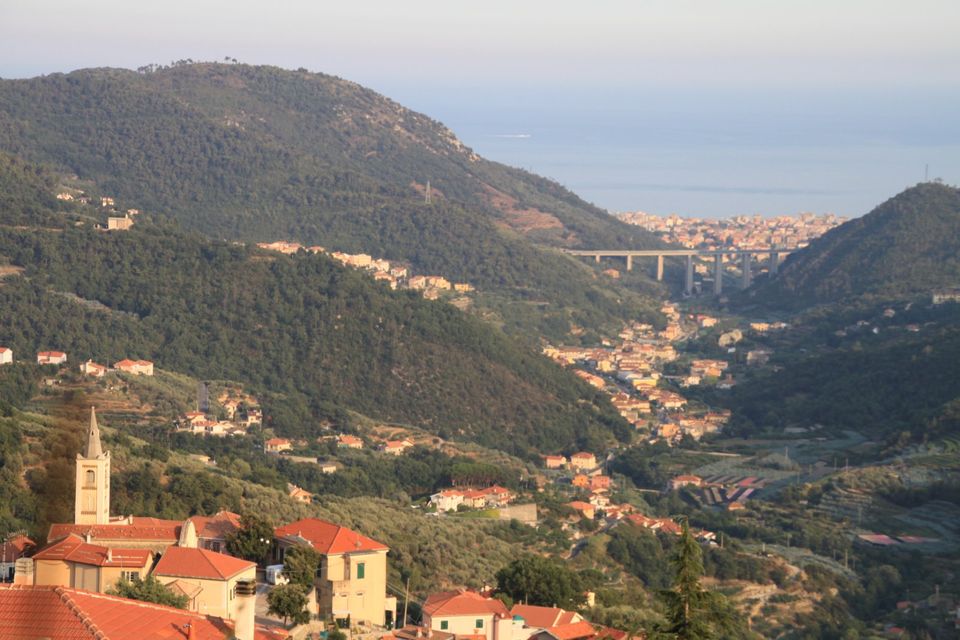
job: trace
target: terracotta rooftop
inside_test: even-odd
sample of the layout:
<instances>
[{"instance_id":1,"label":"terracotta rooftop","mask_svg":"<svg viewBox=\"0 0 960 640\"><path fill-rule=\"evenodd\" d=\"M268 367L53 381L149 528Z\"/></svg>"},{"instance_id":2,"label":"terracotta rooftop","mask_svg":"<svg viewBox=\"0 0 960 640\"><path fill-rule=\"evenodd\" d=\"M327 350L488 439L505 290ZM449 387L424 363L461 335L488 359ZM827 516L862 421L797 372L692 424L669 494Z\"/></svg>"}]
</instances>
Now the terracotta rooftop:
<instances>
[{"instance_id":1,"label":"terracotta rooftop","mask_svg":"<svg viewBox=\"0 0 960 640\"><path fill-rule=\"evenodd\" d=\"M387 546L347 528L339 525L315 518L306 518L275 529L275 537L280 538L300 538L307 541L318 551L323 554L336 554L360 551L367 551L388 550Z\"/></svg>"},{"instance_id":2,"label":"terracotta rooftop","mask_svg":"<svg viewBox=\"0 0 960 640\"><path fill-rule=\"evenodd\" d=\"M147 549L120 549L86 543L83 539L76 535L72 534L64 538L49 544L34 555L34 560L56 560L103 567L118 567L143 568L148 564L152 557L151 551Z\"/></svg>"},{"instance_id":3,"label":"terracotta rooftop","mask_svg":"<svg viewBox=\"0 0 960 640\"><path fill-rule=\"evenodd\" d=\"M0 546L0 562L13 562L24 554L26 550L36 546L34 541L23 535L17 535L3 542Z\"/></svg>"},{"instance_id":4,"label":"terracotta rooftop","mask_svg":"<svg viewBox=\"0 0 960 640\"><path fill-rule=\"evenodd\" d=\"M233 577L242 572L255 567L255 563L205 549L181 547L170 547L163 554L153 572L156 575L221 580L226 580Z\"/></svg>"},{"instance_id":5,"label":"terracotta rooftop","mask_svg":"<svg viewBox=\"0 0 960 640\"><path fill-rule=\"evenodd\" d=\"M94 540L135 540L165 542L173 544L178 540L182 521L163 520L155 518L133 517L130 524L123 523L99 524L52 524L48 536L48 540L53 540L74 534L84 537L88 535Z\"/></svg>"},{"instance_id":6,"label":"terracotta rooftop","mask_svg":"<svg viewBox=\"0 0 960 640\"><path fill-rule=\"evenodd\" d=\"M576 612L568 611L560 608L517 604L510 610L510 615L514 617L519 616L524 619L525 625L528 627L547 628L577 622L583 619Z\"/></svg>"},{"instance_id":7,"label":"terracotta rooftop","mask_svg":"<svg viewBox=\"0 0 960 640\"><path fill-rule=\"evenodd\" d=\"M227 511L221 511L212 516L194 516L189 519L194 525L198 537L203 538L224 538L229 534L241 529L240 516L235 513Z\"/></svg>"},{"instance_id":8,"label":"terracotta rooftop","mask_svg":"<svg viewBox=\"0 0 960 640\"><path fill-rule=\"evenodd\" d=\"M460 590L436 593L429 596L426 600L422 609L423 613L432 616L469 615L486 615L491 614L505 616L509 614L504 603L497 599L485 597L475 592L461 589Z\"/></svg>"},{"instance_id":9,"label":"terracotta rooftop","mask_svg":"<svg viewBox=\"0 0 960 640\"><path fill-rule=\"evenodd\" d=\"M559 625L544 629L551 635L559 640L574 640L582 638L591 638L596 637L597 633L592 624L587 621L583 620L578 622Z\"/></svg>"},{"instance_id":10,"label":"terracotta rooftop","mask_svg":"<svg viewBox=\"0 0 960 640\"><path fill-rule=\"evenodd\" d=\"M58 587L37 587L17 585L0 585L0 618L3 622L2 633L3 640L36 640L43 637L52 640L187 640L189 630L194 640L221 640L232 635L233 623L213 616L207 616L169 607L107 595ZM255 640L279 640L288 636L285 631L257 628Z\"/></svg>"}]
</instances>

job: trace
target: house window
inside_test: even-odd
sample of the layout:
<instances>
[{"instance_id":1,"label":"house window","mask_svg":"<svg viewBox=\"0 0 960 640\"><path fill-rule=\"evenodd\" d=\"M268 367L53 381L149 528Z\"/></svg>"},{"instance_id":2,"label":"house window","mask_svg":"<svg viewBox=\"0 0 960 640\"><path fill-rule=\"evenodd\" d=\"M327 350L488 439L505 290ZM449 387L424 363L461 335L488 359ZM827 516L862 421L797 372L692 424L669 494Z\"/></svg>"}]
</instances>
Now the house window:
<instances>
[{"instance_id":1,"label":"house window","mask_svg":"<svg viewBox=\"0 0 960 640\"><path fill-rule=\"evenodd\" d=\"M96 482L96 475L94 470L87 470L86 473L86 483L85 481L86 486L95 486Z\"/></svg>"},{"instance_id":2,"label":"house window","mask_svg":"<svg viewBox=\"0 0 960 640\"><path fill-rule=\"evenodd\" d=\"M484 625L484 623L483 619L477 619L475 622L475 628L478 629L482 629Z\"/></svg>"},{"instance_id":3,"label":"house window","mask_svg":"<svg viewBox=\"0 0 960 640\"><path fill-rule=\"evenodd\" d=\"M140 580L140 573L137 571L121 571L120 576L122 580L126 580L132 582Z\"/></svg>"},{"instance_id":4,"label":"house window","mask_svg":"<svg viewBox=\"0 0 960 640\"><path fill-rule=\"evenodd\" d=\"M444 620L440 622L440 629L443 630L447 630L449 626L449 622L446 620Z\"/></svg>"},{"instance_id":5,"label":"house window","mask_svg":"<svg viewBox=\"0 0 960 640\"><path fill-rule=\"evenodd\" d=\"M365 563L361 563L363 562L357 564L356 579L364 579L365 575Z\"/></svg>"}]
</instances>

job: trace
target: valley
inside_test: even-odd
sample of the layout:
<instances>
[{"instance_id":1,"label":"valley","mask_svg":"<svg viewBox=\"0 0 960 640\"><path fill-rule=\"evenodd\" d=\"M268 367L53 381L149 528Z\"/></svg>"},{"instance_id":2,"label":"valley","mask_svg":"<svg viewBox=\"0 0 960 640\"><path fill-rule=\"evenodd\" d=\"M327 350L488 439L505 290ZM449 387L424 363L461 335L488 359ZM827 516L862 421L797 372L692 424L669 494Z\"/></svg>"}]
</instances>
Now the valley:
<instances>
[{"instance_id":1,"label":"valley","mask_svg":"<svg viewBox=\"0 0 960 640\"><path fill-rule=\"evenodd\" d=\"M913 187L859 219L833 226L740 293L691 295L637 271L610 273L609 264L581 262L564 249L662 249L664 241L614 219L551 181L481 159L438 123L351 83L328 76L241 65L196 64L155 71L89 70L0 85L0 343L9 356L0 369L0 534L26 533L41 548L53 524L71 521L75 454L84 442L84 415L95 405L112 462L111 514L178 520L227 512L264 518L273 526L308 517L330 520L390 547L386 585L413 624L429 616L431 597L446 589L498 587L506 597L510 567L544 557L576 578L576 608L596 626L626 636L657 638L666 617L659 593L673 584L671 560L691 534L703 556L703 574L728 638L887 638L908 627L944 639L954 630L960 567L960 381L955 259L960 213L956 188L930 182Z\"/></svg>"}]
</instances>

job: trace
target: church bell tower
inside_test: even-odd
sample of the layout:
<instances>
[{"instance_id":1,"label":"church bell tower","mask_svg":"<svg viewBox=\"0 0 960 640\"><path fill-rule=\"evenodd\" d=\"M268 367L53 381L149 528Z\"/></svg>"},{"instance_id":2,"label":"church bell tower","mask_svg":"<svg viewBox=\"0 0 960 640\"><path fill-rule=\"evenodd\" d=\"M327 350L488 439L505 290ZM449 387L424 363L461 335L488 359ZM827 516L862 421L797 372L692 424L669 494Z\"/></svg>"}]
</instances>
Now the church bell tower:
<instances>
[{"instance_id":1,"label":"church bell tower","mask_svg":"<svg viewBox=\"0 0 960 640\"><path fill-rule=\"evenodd\" d=\"M94 408L91 407L89 428L85 445L82 451L77 454L76 467L75 512L75 524L109 524L110 488L110 453L103 451L100 440L100 434Z\"/></svg>"}]
</instances>

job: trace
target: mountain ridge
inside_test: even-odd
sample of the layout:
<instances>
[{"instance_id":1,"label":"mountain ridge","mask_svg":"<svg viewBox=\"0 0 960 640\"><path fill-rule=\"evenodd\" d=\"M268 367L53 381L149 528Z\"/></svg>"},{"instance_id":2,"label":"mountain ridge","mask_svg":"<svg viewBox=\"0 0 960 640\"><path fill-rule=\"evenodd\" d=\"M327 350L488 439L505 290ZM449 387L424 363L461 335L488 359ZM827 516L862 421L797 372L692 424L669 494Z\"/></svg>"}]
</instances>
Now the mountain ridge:
<instances>
[{"instance_id":1,"label":"mountain ridge","mask_svg":"<svg viewBox=\"0 0 960 640\"><path fill-rule=\"evenodd\" d=\"M902 299L929 293L936 288L960 286L960 192L957 188L937 183L920 183L887 200L862 217L848 221L811 242L807 247L790 255L781 267L778 276L760 282L740 299L764 306L793 310L818 304L849 303L855 298Z\"/></svg>"},{"instance_id":2,"label":"mountain ridge","mask_svg":"<svg viewBox=\"0 0 960 640\"><path fill-rule=\"evenodd\" d=\"M649 297L659 286L637 273L617 283L601 278L595 268L558 253L557 248L588 245L651 247L662 244L653 235L626 225L546 179L479 158L444 126L352 82L325 75L267 67L208 63L184 65L148 73L111 69L83 70L25 80L0 80L0 149L90 182L123 205L175 219L184 227L216 238L246 241L290 240L411 262L421 271L472 282L481 289L507 296L514 304L501 306L500 313L519 313L516 303L536 299L549 301L531 333L553 334L561 324L614 327L628 317L656 317L656 305ZM425 204L424 191L428 180L435 197ZM508 327L521 324L507 317Z\"/></svg>"}]
</instances>

